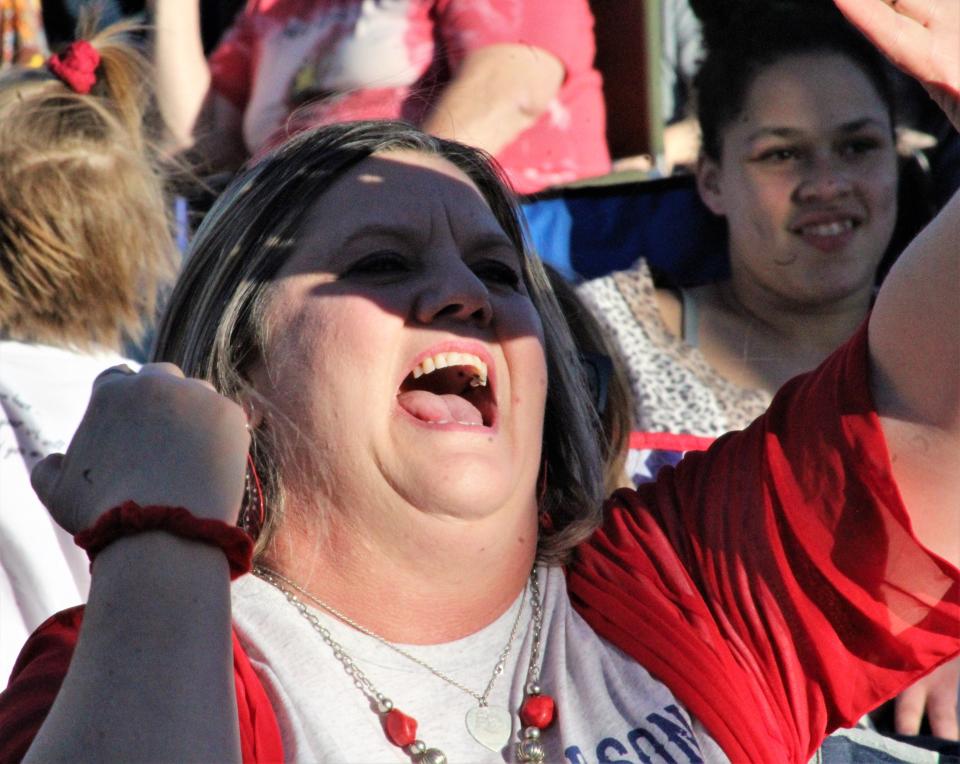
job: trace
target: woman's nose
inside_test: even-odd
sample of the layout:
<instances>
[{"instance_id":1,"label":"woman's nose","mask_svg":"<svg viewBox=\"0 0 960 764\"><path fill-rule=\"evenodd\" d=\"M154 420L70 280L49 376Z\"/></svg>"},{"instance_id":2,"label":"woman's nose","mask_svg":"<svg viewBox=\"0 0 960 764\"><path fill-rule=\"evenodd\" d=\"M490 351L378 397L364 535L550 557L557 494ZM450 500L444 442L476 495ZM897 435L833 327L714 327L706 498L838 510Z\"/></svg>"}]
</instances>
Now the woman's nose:
<instances>
[{"instance_id":1,"label":"woman's nose","mask_svg":"<svg viewBox=\"0 0 960 764\"><path fill-rule=\"evenodd\" d=\"M830 201L847 195L851 193L853 186L848 176L836 163L828 160L813 161L795 191L795 197L798 202L823 201Z\"/></svg>"},{"instance_id":2,"label":"woman's nose","mask_svg":"<svg viewBox=\"0 0 960 764\"><path fill-rule=\"evenodd\" d=\"M453 319L459 321L471 321L480 326L487 326L493 317L493 313L488 291L486 286L458 256L457 263L446 265L431 272L418 293L414 309L414 314L417 321L424 324L429 324L443 318Z\"/></svg>"}]
</instances>

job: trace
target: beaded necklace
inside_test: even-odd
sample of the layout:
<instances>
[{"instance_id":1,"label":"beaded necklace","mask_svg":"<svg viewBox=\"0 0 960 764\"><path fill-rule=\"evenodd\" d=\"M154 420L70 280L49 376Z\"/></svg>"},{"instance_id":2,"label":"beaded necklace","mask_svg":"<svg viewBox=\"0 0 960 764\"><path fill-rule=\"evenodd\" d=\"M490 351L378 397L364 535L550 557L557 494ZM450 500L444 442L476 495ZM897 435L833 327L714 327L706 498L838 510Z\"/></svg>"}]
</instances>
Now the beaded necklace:
<instances>
[{"instance_id":1,"label":"beaded necklace","mask_svg":"<svg viewBox=\"0 0 960 764\"><path fill-rule=\"evenodd\" d=\"M381 716L386 735L390 742L405 750L415 764L447 764L446 756L439 748L430 748L416 736L418 721L396 708L391 700L380 692L320 621L296 595L294 591L304 596L338 619L426 669L442 680L475 698L479 702L467 714L465 722L468 732L478 742L493 751L500 751L508 741L512 724L509 710L489 706L487 702L495 680L501 674L516 635L526 593L525 589L510 635L483 693L476 693L432 666L363 626L318 598L285 576L262 566L257 566L254 571L256 575L279 590L329 647L355 685L372 703L371 707ZM536 567L534 565L529 581L533 636L533 641L525 686L525 696L518 713L524 726L516 750L517 761L540 763L546 755L539 735L553 722L555 705L552 697L541 692L539 681L543 611Z\"/></svg>"}]
</instances>

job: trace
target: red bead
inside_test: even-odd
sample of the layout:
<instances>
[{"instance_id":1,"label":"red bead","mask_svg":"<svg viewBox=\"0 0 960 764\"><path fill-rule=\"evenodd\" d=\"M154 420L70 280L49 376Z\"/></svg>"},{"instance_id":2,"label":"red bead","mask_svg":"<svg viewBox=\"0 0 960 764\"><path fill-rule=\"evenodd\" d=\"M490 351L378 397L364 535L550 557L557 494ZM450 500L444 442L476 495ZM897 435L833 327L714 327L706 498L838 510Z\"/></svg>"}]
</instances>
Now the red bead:
<instances>
[{"instance_id":1,"label":"red bead","mask_svg":"<svg viewBox=\"0 0 960 764\"><path fill-rule=\"evenodd\" d=\"M524 726L532 726L543 729L549 726L554 718L555 706L553 698L548 695L531 695L526 698L521 707L520 716Z\"/></svg>"},{"instance_id":2,"label":"red bead","mask_svg":"<svg viewBox=\"0 0 960 764\"><path fill-rule=\"evenodd\" d=\"M386 733L389 739L396 745L401 748L411 744L416 740L417 721L413 718L406 715L394 708L386 715Z\"/></svg>"}]
</instances>

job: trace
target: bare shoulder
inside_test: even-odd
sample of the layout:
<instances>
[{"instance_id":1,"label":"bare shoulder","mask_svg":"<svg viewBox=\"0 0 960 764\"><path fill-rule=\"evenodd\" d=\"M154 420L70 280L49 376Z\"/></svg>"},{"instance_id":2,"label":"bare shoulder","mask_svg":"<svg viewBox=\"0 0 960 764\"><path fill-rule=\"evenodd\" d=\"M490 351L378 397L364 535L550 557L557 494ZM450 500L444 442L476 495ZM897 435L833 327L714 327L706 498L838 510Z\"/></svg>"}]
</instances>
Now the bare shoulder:
<instances>
[{"instance_id":1,"label":"bare shoulder","mask_svg":"<svg viewBox=\"0 0 960 764\"><path fill-rule=\"evenodd\" d=\"M682 316L683 310L681 300L676 292L668 289L658 288L655 293L657 306L662 320L668 331L676 337L680 337L682 333Z\"/></svg>"}]
</instances>

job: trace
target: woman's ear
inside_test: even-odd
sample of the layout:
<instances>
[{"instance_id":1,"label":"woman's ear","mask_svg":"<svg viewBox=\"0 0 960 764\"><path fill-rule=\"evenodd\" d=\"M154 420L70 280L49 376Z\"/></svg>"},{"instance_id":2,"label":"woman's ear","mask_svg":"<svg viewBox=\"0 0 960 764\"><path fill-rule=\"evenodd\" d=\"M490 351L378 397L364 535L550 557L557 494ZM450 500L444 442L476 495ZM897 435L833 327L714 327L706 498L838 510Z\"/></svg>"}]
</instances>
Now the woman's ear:
<instances>
[{"instance_id":1,"label":"woman's ear","mask_svg":"<svg viewBox=\"0 0 960 764\"><path fill-rule=\"evenodd\" d=\"M264 408L263 403L259 396L252 387L240 395L240 403L246 416L248 426L251 430L255 430L260 427L264 420L263 412Z\"/></svg>"},{"instance_id":2,"label":"woman's ear","mask_svg":"<svg viewBox=\"0 0 960 764\"><path fill-rule=\"evenodd\" d=\"M263 361L259 359L247 365L241 374L242 385L237 398L247 418L247 422L252 431L258 428L265 422L265 413L268 407L267 400L261 391L270 389L268 373Z\"/></svg>"},{"instance_id":3,"label":"woman's ear","mask_svg":"<svg viewBox=\"0 0 960 764\"><path fill-rule=\"evenodd\" d=\"M722 189L721 177L721 170L719 164L714 160L701 153L698 159L696 170L697 189L700 196L705 205L715 214L719 216L725 215L725 208Z\"/></svg>"}]
</instances>

